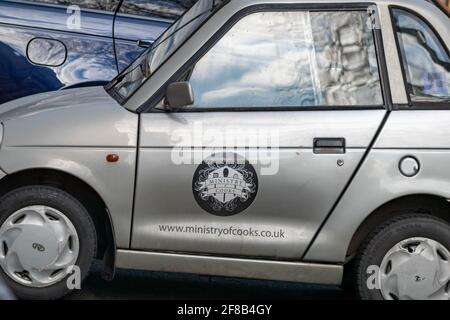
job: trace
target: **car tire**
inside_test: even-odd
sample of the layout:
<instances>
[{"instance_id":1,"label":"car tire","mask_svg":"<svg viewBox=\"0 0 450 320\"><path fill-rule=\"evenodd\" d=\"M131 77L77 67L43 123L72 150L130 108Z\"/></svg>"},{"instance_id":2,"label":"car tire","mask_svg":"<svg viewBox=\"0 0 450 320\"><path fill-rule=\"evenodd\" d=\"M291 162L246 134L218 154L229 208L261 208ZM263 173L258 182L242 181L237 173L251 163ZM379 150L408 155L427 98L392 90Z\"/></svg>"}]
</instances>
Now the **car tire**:
<instances>
[{"instance_id":1,"label":"car tire","mask_svg":"<svg viewBox=\"0 0 450 320\"><path fill-rule=\"evenodd\" d=\"M450 264L450 225L445 221L429 215L410 213L392 219L375 229L368 237L361 247L355 259L353 273L355 290L362 300L388 300L411 299L450 299L450 281L443 283L438 287L444 290L440 295L426 295L427 290L420 291L427 297L417 298L415 294L422 285L426 288L433 288L430 292L434 292L435 287L430 287L433 280L432 271L436 264ZM420 260L425 253L430 253L435 246L438 260L423 265L426 267L419 267L424 260ZM401 280L393 281L394 277ZM433 244L428 250L428 244ZM425 276L428 272L431 276Z\"/></svg>"},{"instance_id":2,"label":"car tire","mask_svg":"<svg viewBox=\"0 0 450 320\"><path fill-rule=\"evenodd\" d=\"M28 218L28 213L33 224L32 227L41 229L27 229L31 223L19 222L24 230L38 230L36 237L46 237L48 246L58 248L52 252L57 255L54 260L58 260L62 251L74 260L80 272L78 279L82 282L88 274L96 255L97 245L97 237L94 223L85 207L75 198L66 192L54 187L44 186L28 186L11 191L0 199L0 231L7 228L7 223L11 223L11 219L15 213L25 210L25 217L18 220ZM18 298L25 299L60 299L70 292L67 279L74 273L73 265L64 269L58 270L60 281L43 286L33 286L34 280L30 280L30 284L23 284L12 276L7 273L0 263L0 273L9 287ZM30 239L20 240L20 249L16 249L22 256L17 257L23 266L22 260L37 261L32 255L39 254L38 250L33 250L29 248L35 236L33 232L25 231L31 234ZM70 235L60 243L66 242L63 249L53 239L63 239L62 235L55 238L52 232L40 227L44 222L53 227L57 223L56 231L65 226L71 229L60 234L65 235L72 231L75 239L70 239ZM61 216L54 217L52 211L48 217L48 221L41 222L40 215L26 208L50 208L56 212L64 213ZM71 246L75 246L72 242L76 242L76 254ZM44 246L42 246L42 254L46 254ZM40 269L29 269L36 270L39 276ZM50 279L46 274L44 280ZM53 259L49 252L49 259ZM32 243L33 249L36 243ZM41 249L37 243L37 249ZM68 261L64 255L64 261ZM0 246L0 257L2 252ZM11 247L6 250L13 250Z\"/></svg>"}]
</instances>

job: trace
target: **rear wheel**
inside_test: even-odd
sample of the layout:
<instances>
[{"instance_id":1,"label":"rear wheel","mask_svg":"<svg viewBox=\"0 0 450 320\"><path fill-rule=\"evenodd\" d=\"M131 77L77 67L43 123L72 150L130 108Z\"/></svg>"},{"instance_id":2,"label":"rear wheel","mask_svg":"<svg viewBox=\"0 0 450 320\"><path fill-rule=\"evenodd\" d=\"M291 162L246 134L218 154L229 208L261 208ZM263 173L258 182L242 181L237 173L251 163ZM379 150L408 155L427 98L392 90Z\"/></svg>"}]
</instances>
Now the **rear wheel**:
<instances>
[{"instance_id":1,"label":"rear wheel","mask_svg":"<svg viewBox=\"0 0 450 320\"><path fill-rule=\"evenodd\" d=\"M408 214L394 219L379 227L370 235L356 258L354 273L356 289L362 299L387 300L450 300L450 226L447 222L431 216L412 214Z\"/></svg>"},{"instance_id":2,"label":"rear wheel","mask_svg":"<svg viewBox=\"0 0 450 320\"><path fill-rule=\"evenodd\" d=\"M94 224L86 209L73 197L67 193L56 188L44 186L31 186L14 190L3 197L0 202L0 271L13 291L18 297L28 299L53 299L60 298L70 292L67 280L70 273L81 271L79 279L84 279L88 273L95 256L97 241Z\"/></svg>"}]
</instances>

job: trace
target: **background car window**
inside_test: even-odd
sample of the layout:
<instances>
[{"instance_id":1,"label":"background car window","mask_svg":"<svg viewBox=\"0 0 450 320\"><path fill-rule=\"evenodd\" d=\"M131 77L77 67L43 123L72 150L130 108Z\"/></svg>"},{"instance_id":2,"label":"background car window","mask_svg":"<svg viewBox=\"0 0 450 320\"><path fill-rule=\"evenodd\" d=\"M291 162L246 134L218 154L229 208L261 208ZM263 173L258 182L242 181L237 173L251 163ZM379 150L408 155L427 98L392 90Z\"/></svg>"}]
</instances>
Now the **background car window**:
<instances>
[{"instance_id":1,"label":"background car window","mask_svg":"<svg viewBox=\"0 0 450 320\"><path fill-rule=\"evenodd\" d=\"M157 17L158 18L172 19L174 20L178 18L187 10L195 4L196 0L125 0L122 5L120 9L120 13L125 14L129 14L143 16L153 18Z\"/></svg>"},{"instance_id":2,"label":"background car window","mask_svg":"<svg viewBox=\"0 0 450 320\"><path fill-rule=\"evenodd\" d=\"M179 48L183 45L188 38L198 30L198 28L214 14L217 2L216 0L198 0L195 5L174 23L152 44L152 48L126 68L117 78L112 81L108 87L114 91L113 95L119 96L122 102L127 99L136 92L145 81Z\"/></svg>"},{"instance_id":3,"label":"background car window","mask_svg":"<svg viewBox=\"0 0 450 320\"><path fill-rule=\"evenodd\" d=\"M412 102L435 102L450 101L450 59L447 51L436 35L426 23L418 17L408 12L397 9L393 11L402 58L405 71L409 94Z\"/></svg>"},{"instance_id":4,"label":"background car window","mask_svg":"<svg viewBox=\"0 0 450 320\"><path fill-rule=\"evenodd\" d=\"M40 3L69 6L72 5L77 5L81 8L89 9L93 9L107 11L114 12L120 0L27 0L27 2Z\"/></svg>"},{"instance_id":5,"label":"background car window","mask_svg":"<svg viewBox=\"0 0 450 320\"><path fill-rule=\"evenodd\" d=\"M241 20L196 64L190 77L190 81L194 89L195 103L193 107L202 108L334 106L355 106L382 105L383 101L373 36L367 12L355 11L353 12L264 12L251 14Z\"/></svg>"}]
</instances>

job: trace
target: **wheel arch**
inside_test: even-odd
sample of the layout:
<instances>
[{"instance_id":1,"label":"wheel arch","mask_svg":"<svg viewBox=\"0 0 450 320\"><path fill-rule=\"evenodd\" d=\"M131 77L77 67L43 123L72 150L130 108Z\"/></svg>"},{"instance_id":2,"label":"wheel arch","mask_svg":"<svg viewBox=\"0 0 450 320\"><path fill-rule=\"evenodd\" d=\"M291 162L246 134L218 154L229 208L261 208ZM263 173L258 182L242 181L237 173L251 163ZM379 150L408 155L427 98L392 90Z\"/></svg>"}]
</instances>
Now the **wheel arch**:
<instances>
[{"instance_id":1,"label":"wheel arch","mask_svg":"<svg viewBox=\"0 0 450 320\"><path fill-rule=\"evenodd\" d=\"M353 236L347 250L346 261L350 261L356 254L364 240L374 229L388 219L410 212L425 214L437 217L449 222L450 224L450 205L449 201L441 196L430 194L414 194L410 195L404 196L389 201L381 205L365 218L365 219L359 226Z\"/></svg>"},{"instance_id":2,"label":"wheel arch","mask_svg":"<svg viewBox=\"0 0 450 320\"><path fill-rule=\"evenodd\" d=\"M94 222L98 237L97 258L104 260L103 276L107 279L112 279L114 272L116 245L113 221L105 202L96 190L82 179L74 175L58 169L38 168L32 168L10 173L0 180L0 198L11 191L24 186L35 185L42 185L55 187L68 193L74 197L84 205Z\"/></svg>"}]
</instances>

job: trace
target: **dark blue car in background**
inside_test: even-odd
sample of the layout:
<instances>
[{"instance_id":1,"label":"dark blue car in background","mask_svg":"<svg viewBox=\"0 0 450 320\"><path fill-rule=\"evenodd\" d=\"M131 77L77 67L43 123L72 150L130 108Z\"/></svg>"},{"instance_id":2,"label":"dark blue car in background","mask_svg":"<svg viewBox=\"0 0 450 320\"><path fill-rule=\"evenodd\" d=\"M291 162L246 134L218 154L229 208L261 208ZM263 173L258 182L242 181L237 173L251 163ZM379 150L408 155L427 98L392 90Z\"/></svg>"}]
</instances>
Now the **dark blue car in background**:
<instances>
[{"instance_id":1,"label":"dark blue car in background","mask_svg":"<svg viewBox=\"0 0 450 320\"><path fill-rule=\"evenodd\" d=\"M74 87L104 84L113 78L137 57L176 19L196 1L194 0L24 0L0 0L0 104L12 100L28 95Z\"/></svg>"}]
</instances>

